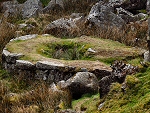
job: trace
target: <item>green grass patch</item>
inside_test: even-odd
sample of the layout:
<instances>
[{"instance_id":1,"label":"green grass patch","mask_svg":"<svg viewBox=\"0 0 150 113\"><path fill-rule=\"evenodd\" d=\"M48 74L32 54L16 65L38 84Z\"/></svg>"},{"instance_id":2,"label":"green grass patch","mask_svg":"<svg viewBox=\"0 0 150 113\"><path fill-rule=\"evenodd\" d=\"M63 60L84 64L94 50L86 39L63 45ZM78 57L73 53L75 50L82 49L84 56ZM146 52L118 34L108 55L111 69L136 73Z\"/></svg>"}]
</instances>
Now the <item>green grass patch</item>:
<instances>
[{"instance_id":1,"label":"green grass patch","mask_svg":"<svg viewBox=\"0 0 150 113\"><path fill-rule=\"evenodd\" d=\"M82 43L78 43L71 41L62 41L60 42L50 43L41 45L41 48L37 48L39 49L37 51L41 54L48 57L57 59L68 60L81 60L88 59L92 58L92 55L86 54L87 53L87 49L91 46L88 44Z\"/></svg>"}]
</instances>

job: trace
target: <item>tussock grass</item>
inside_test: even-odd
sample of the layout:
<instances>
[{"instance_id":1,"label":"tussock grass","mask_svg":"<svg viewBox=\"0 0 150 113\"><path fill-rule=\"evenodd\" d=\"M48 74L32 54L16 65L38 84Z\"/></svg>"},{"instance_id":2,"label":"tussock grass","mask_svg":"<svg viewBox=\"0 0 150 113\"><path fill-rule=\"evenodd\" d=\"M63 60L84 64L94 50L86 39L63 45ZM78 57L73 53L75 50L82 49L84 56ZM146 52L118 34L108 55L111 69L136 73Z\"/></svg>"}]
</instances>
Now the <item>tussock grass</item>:
<instances>
[{"instance_id":1,"label":"tussock grass","mask_svg":"<svg viewBox=\"0 0 150 113\"><path fill-rule=\"evenodd\" d=\"M14 77L13 78L10 74L8 77L7 73L4 72L6 71L0 70L0 112L5 113L3 112L12 113L50 113L48 112L52 113L56 111L57 109L61 109L70 108L71 106L71 96L69 91L67 90L54 92L54 91L50 89L49 85L41 81L25 81L29 83L25 85L27 86L22 85L24 83L21 79ZM16 78L18 81L20 82L16 82ZM22 87L23 86L23 89L19 89Z\"/></svg>"},{"instance_id":2,"label":"tussock grass","mask_svg":"<svg viewBox=\"0 0 150 113\"><path fill-rule=\"evenodd\" d=\"M11 39L14 37L15 33L15 27L12 25L8 23L7 23L6 19L2 18L2 21L0 23L0 32L1 30L0 35L0 63L1 61L2 56L1 58L2 50L3 50L5 46L10 40Z\"/></svg>"}]
</instances>

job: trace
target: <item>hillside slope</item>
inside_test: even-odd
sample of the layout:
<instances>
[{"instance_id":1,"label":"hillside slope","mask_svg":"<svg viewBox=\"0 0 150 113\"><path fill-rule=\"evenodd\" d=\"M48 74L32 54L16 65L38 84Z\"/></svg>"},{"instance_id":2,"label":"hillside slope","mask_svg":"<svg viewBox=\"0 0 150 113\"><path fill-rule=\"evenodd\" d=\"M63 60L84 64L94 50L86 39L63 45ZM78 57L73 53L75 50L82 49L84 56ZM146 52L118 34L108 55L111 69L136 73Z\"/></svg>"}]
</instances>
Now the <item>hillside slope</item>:
<instances>
[{"instance_id":1,"label":"hillside slope","mask_svg":"<svg viewBox=\"0 0 150 113\"><path fill-rule=\"evenodd\" d=\"M135 75L128 75L126 79L127 86L125 94L124 95L121 91L121 85L117 83L114 83L111 90L105 99L105 101L103 100L100 100L98 94L93 96L88 97L86 96L78 100L75 100L73 103L73 107L75 110L78 105L78 109L79 108L87 113L99 113L97 112L104 113L149 113L150 111L150 67L148 68L143 68L140 73L139 73ZM103 103L103 101L105 102L100 110L98 110L98 105L99 107L100 103ZM78 103L81 103L79 106Z\"/></svg>"}]
</instances>

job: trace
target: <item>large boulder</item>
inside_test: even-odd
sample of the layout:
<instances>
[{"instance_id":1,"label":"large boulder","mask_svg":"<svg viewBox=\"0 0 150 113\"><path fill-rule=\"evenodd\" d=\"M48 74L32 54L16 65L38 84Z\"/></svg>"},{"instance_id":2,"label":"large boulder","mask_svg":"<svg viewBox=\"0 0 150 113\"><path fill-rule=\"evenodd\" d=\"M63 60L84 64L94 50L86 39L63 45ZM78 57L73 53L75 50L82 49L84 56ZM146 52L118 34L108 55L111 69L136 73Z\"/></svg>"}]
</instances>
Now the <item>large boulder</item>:
<instances>
[{"instance_id":1,"label":"large boulder","mask_svg":"<svg viewBox=\"0 0 150 113\"><path fill-rule=\"evenodd\" d=\"M15 18L13 17L18 18L24 18L37 17L41 12L42 14L42 4L40 0L28 0L24 3L23 4L19 4L16 0L13 1L3 2L2 7L2 12L4 12L4 16L7 18L11 18L9 17Z\"/></svg>"},{"instance_id":2,"label":"large boulder","mask_svg":"<svg viewBox=\"0 0 150 113\"><path fill-rule=\"evenodd\" d=\"M42 13L42 4L40 0L28 0L23 4L22 13L23 18L26 18L35 17L39 15L39 13Z\"/></svg>"},{"instance_id":3,"label":"large boulder","mask_svg":"<svg viewBox=\"0 0 150 113\"><path fill-rule=\"evenodd\" d=\"M57 20L56 20L51 23L44 28L44 33L46 33L56 36L61 37L63 37L66 36L64 37L69 36L70 37L77 36L79 32L79 29L75 23L72 19L68 19L62 18Z\"/></svg>"},{"instance_id":4,"label":"large boulder","mask_svg":"<svg viewBox=\"0 0 150 113\"><path fill-rule=\"evenodd\" d=\"M61 89L64 89L65 88L69 89L72 94L73 98L77 98L75 99L79 98L84 94L89 93L93 93L98 91L98 80L96 76L92 73L88 72L79 72L74 75L76 76L74 76L66 81L66 82L64 81L63 83L61 80L61 83L58 83Z\"/></svg>"},{"instance_id":5,"label":"large boulder","mask_svg":"<svg viewBox=\"0 0 150 113\"><path fill-rule=\"evenodd\" d=\"M1 12L4 12L9 9L15 5L17 5L19 3L15 0L11 1L9 1L3 2L1 4L1 8L2 6Z\"/></svg>"},{"instance_id":6,"label":"large boulder","mask_svg":"<svg viewBox=\"0 0 150 113\"><path fill-rule=\"evenodd\" d=\"M93 25L100 28L105 29L109 27L112 27L123 28L124 24L125 26L125 21L120 17L116 14L114 12L114 6L110 3L105 3L100 1L100 2L97 3L92 7L90 12L85 23L86 25L90 25L94 26Z\"/></svg>"},{"instance_id":7,"label":"large boulder","mask_svg":"<svg viewBox=\"0 0 150 113\"><path fill-rule=\"evenodd\" d=\"M21 4L17 4L19 3L15 0L13 1L11 1L3 2L1 6L2 6L2 8L1 12L3 12L5 17L7 18L11 18L9 19L20 17L18 18L22 17L21 11L22 7L22 5Z\"/></svg>"}]
</instances>

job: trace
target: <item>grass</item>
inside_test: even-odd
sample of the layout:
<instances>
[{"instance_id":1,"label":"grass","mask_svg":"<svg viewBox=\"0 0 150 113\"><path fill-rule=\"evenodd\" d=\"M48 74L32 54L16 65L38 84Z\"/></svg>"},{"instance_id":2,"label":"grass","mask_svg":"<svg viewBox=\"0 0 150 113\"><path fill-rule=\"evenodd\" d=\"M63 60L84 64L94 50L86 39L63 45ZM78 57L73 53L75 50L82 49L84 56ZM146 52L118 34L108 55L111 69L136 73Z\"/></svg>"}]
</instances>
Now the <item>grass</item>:
<instances>
[{"instance_id":1,"label":"grass","mask_svg":"<svg viewBox=\"0 0 150 113\"><path fill-rule=\"evenodd\" d=\"M127 57L130 56L137 56L143 52L137 48L135 48L127 46L116 41L114 41L107 39L102 39L95 37L88 37L86 36L78 37L71 39L61 39L51 36L40 36L40 34L37 38L24 41L18 41L10 42L6 47L10 52L21 53L22 53L26 56L21 59L23 59L28 60L34 63L35 62L42 59L43 60L53 60L64 63L65 64L73 65L78 62L79 64L79 65L83 66L80 62L84 62L83 59L85 59L85 62L88 62L90 59L88 58L84 58L81 60L70 60L68 61L55 59L53 58L48 58L44 56L43 57L43 52L48 51L56 51L54 50L50 50L52 49L46 45L51 44L54 46L58 45L56 44L63 46L63 45L67 45L70 49L74 44L79 44L79 47L81 47L84 45L85 49L83 49L83 52L89 48L91 48L97 52L93 55L92 56L91 61L95 61L97 60L102 61L106 63L110 63L114 60L120 58L122 59ZM52 48L55 49L53 46ZM73 51L72 49L71 51ZM88 59L88 61L86 60Z\"/></svg>"},{"instance_id":2,"label":"grass","mask_svg":"<svg viewBox=\"0 0 150 113\"><path fill-rule=\"evenodd\" d=\"M62 42L57 42L53 43L43 44L43 47L38 49L40 54L44 55L44 56L56 59L71 60L80 60L89 59L93 56L89 55L86 55L86 53L87 49L91 46L90 45L82 43L78 43L70 41L60 41Z\"/></svg>"}]
</instances>

